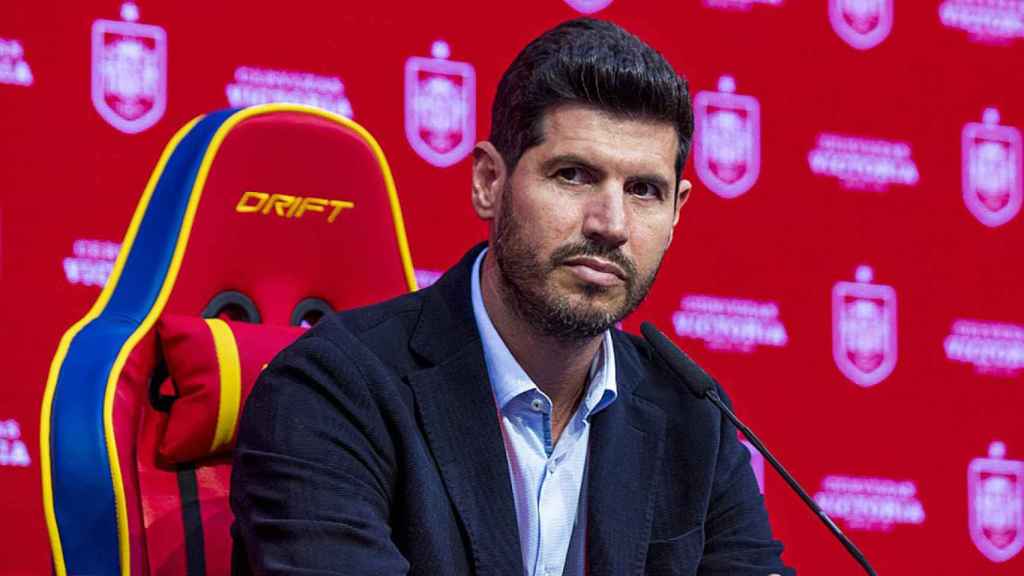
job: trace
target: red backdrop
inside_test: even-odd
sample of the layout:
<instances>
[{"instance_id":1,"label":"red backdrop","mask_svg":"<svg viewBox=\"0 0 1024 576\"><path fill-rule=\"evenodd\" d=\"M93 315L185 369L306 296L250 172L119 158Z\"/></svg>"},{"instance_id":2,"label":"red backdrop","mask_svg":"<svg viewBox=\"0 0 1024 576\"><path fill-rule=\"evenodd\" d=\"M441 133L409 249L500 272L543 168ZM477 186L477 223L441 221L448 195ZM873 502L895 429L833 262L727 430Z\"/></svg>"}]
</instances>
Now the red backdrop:
<instances>
[{"instance_id":1,"label":"red backdrop","mask_svg":"<svg viewBox=\"0 0 1024 576\"><path fill-rule=\"evenodd\" d=\"M0 26L0 103L4 109L0 157L0 272L4 372L0 389L0 572L41 574L49 570L38 467L38 414L47 368L60 335L95 300L149 173L169 135L199 112L275 98L311 102L352 116L378 138L392 163L421 284L446 268L486 233L470 209L468 145L488 133L490 103L501 72L527 40L560 21L589 10L620 23L657 47L691 82L696 98L699 133L686 174L696 185L654 291L624 326L633 331L644 318L657 322L724 384L745 417L885 574L1009 574L1024 569L1024 430L1019 416L1024 398L1024 308L1019 289L1024 238L1020 129L1024 127L1024 0L686 0L520 0L515 2L299 3L140 2L134 9L114 0L71 2L14 0ZM764 488L775 531L787 545L786 560L808 574L857 574L857 567L771 471Z\"/></svg>"}]
</instances>

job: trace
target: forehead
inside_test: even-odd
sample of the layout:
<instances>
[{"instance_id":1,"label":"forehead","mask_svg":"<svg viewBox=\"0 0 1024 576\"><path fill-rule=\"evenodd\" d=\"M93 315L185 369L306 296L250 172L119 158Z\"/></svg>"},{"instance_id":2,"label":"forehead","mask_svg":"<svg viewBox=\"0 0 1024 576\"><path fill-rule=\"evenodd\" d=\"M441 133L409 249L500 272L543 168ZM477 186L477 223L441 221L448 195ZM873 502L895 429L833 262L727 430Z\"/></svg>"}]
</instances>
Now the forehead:
<instances>
[{"instance_id":1,"label":"forehead","mask_svg":"<svg viewBox=\"0 0 1024 576\"><path fill-rule=\"evenodd\" d=\"M679 145L676 129L671 123L610 113L587 105L567 104L546 111L541 121L542 139L538 145L526 151L524 157L531 153L540 159L563 155L574 155L609 168L618 167L628 171L658 172L671 181L675 174L675 164Z\"/></svg>"}]
</instances>

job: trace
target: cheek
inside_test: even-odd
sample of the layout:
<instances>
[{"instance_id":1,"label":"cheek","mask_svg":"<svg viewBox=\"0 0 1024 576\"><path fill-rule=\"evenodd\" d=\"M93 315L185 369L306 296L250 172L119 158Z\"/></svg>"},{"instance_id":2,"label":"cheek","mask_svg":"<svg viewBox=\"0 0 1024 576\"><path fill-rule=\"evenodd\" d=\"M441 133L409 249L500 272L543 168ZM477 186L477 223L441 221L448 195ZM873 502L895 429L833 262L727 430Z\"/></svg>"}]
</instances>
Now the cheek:
<instances>
[{"instance_id":1,"label":"cheek","mask_svg":"<svg viewBox=\"0 0 1024 576\"><path fill-rule=\"evenodd\" d=\"M658 264L669 245L672 238L673 228L670 221L667 222L635 227L630 243L633 244L633 254L637 261L637 264L644 268L651 269Z\"/></svg>"}]
</instances>

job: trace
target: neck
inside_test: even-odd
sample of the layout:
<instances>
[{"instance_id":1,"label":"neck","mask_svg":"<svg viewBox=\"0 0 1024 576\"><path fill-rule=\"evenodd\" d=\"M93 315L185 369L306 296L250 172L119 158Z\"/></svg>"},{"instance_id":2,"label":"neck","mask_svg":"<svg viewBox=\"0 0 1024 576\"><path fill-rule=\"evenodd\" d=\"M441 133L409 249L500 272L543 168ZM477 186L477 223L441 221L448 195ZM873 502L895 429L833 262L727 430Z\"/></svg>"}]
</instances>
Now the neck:
<instances>
[{"instance_id":1,"label":"neck","mask_svg":"<svg viewBox=\"0 0 1024 576\"><path fill-rule=\"evenodd\" d=\"M552 418L562 426L574 412L585 390L590 366L602 343L602 336L578 340L565 340L543 334L517 314L504 300L498 283L502 280L495 260L489 252L482 263L481 290L484 306L493 325L513 356L534 383L553 401Z\"/></svg>"}]
</instances>

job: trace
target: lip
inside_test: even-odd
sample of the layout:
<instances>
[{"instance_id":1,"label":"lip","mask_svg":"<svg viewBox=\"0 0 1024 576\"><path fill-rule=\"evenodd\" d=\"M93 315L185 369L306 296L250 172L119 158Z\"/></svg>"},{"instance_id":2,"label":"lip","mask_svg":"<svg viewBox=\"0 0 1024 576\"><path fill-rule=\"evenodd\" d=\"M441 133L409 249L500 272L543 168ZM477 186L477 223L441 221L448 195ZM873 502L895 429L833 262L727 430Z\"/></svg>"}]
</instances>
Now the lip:
<instances>
[{"instance_id":1,"label":"lip","mask_svg":"<svg viewBox=\"0 0 1024 576\"><path fill-rule=\"evenodd\" d=\"M618 283L626 280L626 274L619 266L611 262L593 257L587 256L572 258L564 262L564 265L572 268L579 274L583 276L587 279L596 283L606 285Z\"/></svg>"}]
</instances>

